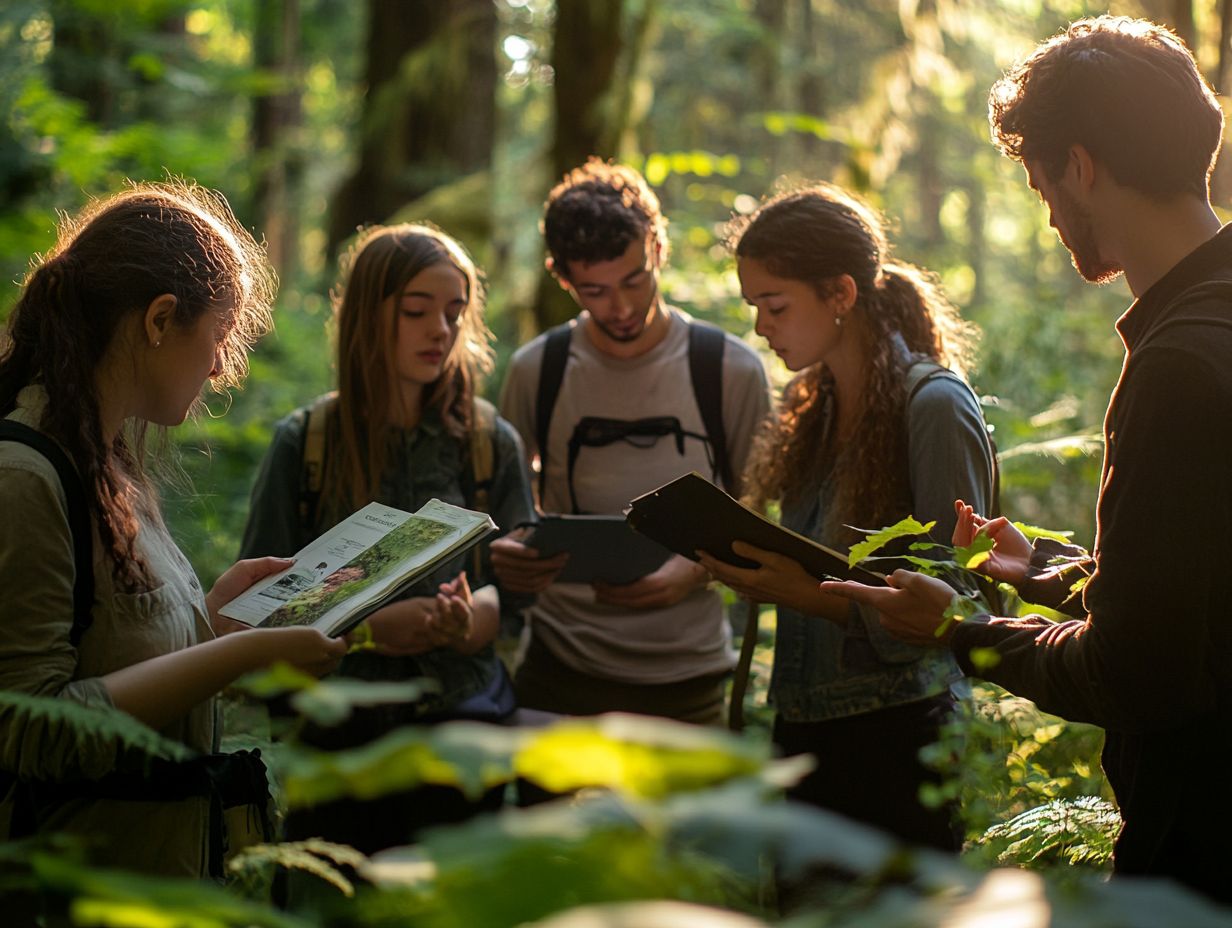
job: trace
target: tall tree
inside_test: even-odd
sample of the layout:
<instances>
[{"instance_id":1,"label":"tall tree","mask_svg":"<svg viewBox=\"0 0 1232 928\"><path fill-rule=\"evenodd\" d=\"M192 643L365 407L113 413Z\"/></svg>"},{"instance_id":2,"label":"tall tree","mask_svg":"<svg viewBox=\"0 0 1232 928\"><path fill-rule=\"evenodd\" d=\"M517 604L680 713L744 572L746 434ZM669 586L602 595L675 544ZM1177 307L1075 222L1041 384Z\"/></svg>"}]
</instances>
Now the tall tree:
<instances>
[{"instance_id":1,"label":"tall tree","mask_svg":"<svg viewBox=\"0 0 1232 928\"><path fill-rule=\"evenodd\" d=\"M261 91L254 97L251 140L256 175L252 203L266 238L271 259L283 279L291 278L295 269L299 225L298 192L303 171L303 153L296 133L302 121L300 59L300 0L267 0L256 5L257 18L254 27L254 64L262 76Z\"/></svg>"},{"instance_id":2,"label":"tall tree","mask_svg":"<svg viewBox=\"0 0 1232 928\"><path fill-rule=\"evenodd\" d=\"M331 253L362 224L384 221L406 203L490 166L495 123L496 51L497 14L493 0L368 0L368 34L366 46L366 92L361 120L358 164L333 197L328 232L328 246Z\"/></svg>"},{"instance_id":3,"label":"tall tree","mask_svg":"<svg viewBox=\"0 0 1232 928\"><path fill-rule=\"evenodd\" d=\"M622 148L639 115L634 105L635 87L655 15L655 0L627 4L622 0L558 0L555 10L551 59L555 116L550 156L551 184L592 155L607 158L625 154ZM569 318L577 308L545 273L534 309L537 327L542 330Z\"/></svg>"}]
</instances>

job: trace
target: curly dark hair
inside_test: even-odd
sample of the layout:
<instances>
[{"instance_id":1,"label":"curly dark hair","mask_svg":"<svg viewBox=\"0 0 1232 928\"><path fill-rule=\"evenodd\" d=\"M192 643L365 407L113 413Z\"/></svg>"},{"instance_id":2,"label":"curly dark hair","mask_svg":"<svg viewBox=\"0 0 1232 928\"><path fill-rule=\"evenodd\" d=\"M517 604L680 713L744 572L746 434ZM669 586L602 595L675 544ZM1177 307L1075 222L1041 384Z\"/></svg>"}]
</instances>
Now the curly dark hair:
<instances>
[{"instance_id":1,"label":"curly dark hair","mask_svg":"<svg viewBox=\"0 0 1232 928\"><path fill-rule=\"evenodd\" d=\"M568 261L591 263L612 260L623 255L631 243L652 236L661 257L666 258L668 243L666 231L667 223L661 211L658 199L640 173L628 166L610 163L593 156L583 165L569 172L551 191L546 202L541 227L554 272L566 277Z\"/></svg>"},{"instance_id":2,"label":"curly dark hair","mask_svg":"<svg viewBox=\"0 0 1232 928\"><path fill-rule=\"evenodd\" d=\"M138 421L109 441L103 434L95 370L130 316L144 311L161 294L176 296L175 325L188 328L220 302L232 303L231 324L219 350L221 373L210 382L216 389L239 385L247 371L247 350L270 326L276 278L265 252L235 218L222 195L190 183L142 184L89 204L76 218L63 217L57 242L27 276L0 345L0 416L11 412L23 387L38 383L49 398L40 428L61 444L77 468L89 493L91 512L120 588L131 593L149 589L154 580L136 547L140 514L157 517L157 497L144 469L146 424Z\"/></svg>"},{"instance_id":3,"label":"curly dark hair","mask_svg":"<svg viewBox=\"0 0 1232 928\"><path fill-rule=\"evenodd\" d=\"M1181 39L1168 28L1147 21L1110 16L1080 20L1045 42L993 86L988 105L993 142L1012 160L1039 162L1051 181L1060 180L1071 146L1082 145L1120 184L1155 198L1194 193L1205 198L1224 123L1223 111Z\"/></svg>"},{"instance_id":4,"label":"curly dark hair","mask_svg":"<svg viewBox=\"0 0 1232 928\"><path fill-rule=\"evenodd\" d=\"M750 216L734 220L728 230L728 245L737 257L758 260L775 276L809 283L823 300L832 294L835 278L845 274L853 279L858 293L848 321L861 341L868 361L859 428L841 449L829 421L835 382L823 362L799 372L784 389L777 415L768 420L754 443L744 478L746 501L759 507L769 500L794 501L817 489L817 460L825 454L835 461L836 494L826 531L832 540L857 540L842 529L843 523L873 528L903 516L899 508L908 494L905 454L903 359L896 343L899 336L912 356L932 358L961 374L977 333L973 325L962 321L931 276L908 264L892 261L882 219L872 208L836 185L818 184L777 194Z\"/></svg>"}]
</instances>

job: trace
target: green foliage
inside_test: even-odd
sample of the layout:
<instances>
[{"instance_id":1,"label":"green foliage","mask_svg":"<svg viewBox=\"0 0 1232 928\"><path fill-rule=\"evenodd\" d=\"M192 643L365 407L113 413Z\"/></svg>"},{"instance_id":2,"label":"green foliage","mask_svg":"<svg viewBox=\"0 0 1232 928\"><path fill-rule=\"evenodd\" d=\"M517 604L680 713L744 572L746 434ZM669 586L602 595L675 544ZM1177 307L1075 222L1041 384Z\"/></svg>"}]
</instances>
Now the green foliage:
<instances>
[{"instance_id":1,"label":"green foliage","mask_svg":"<svg viewBox=\"0 0 1232 928\"><path fill-rule=\"evenodd\" d=\"M228 874L247 887L265 887L268 878L275 868L302 871L320 879L348 898L355 895L354 883L339 867L358 869L367 862L367 857L350 847L315 838L304 841L257 845L246 848L234 856L227 864Z\"/></svg>"},{"instance_id":2,"label":"green foliage","mask_svg":"<svg viewBox=\"0 0 1232 928\"><path fill-rule=\"evenodd\" d=\"M893 525L876 530L855 529L866 534L866 539L851 547L848 557L848 566L854 566L862 562L891 542L900 538L920 535L929 532L936 522L922 524L912 517L908 517Z\"/></svg>"},{"instance_id":3,"label":"green foliage","mask_svg":"<svg viewBox=\"0 0 1232 928\"><path fill-rule=\"evenodd\" d=\"M69 911L73 924L111 928L290 928L308 928L312 923L295 916L279 912L268 906L245 901L209 882L148 876L87 866L47 852L35 852L28 863L35 885L54 895L69 898Z\"/></svg>"},{"instance_id":4,"label":"green foliage","mask_svg":"<svg viewBox=\"0 0 1232 928\"><path fill-rule=\"evenodd\" d=\"M995 852L997 863L1017 863L1035 868L1057 864L1106 866L1111 862L1114 840L1121 827L1120 815L1112 804L1098 797L1085 796L1074 800L1058 799L1020 814L1006 822L990 827L980 839L980 843Z\"/></svg>"},{"instance_id":5,"label":"green foliage","mask_svg":"<svg viewBox=\"0 0 1232 928\"><path fill-rule=\"evenodd\" d=\"M125 712L107 707L83 705L68 699L35 696L13 691L0 690L0 727L6 732L23 732L32 727L41 729L40 737L49 744L64 739L87 739L79 742L79 752L85 753L88 746L95 751L110 750L114 758L121 749L130 749L144 756L179 761L192 757L195 753L180 742L166 738ZM36 770L39 765L39 758L32 757L22 761Z\"/></svg>"},{"instance_id":6,"label":"green foliage","mask_svg":"<svg viewBox=\"0 0 1232 928\"><path fill-rule=\"evenodd\" d=\"M398 681L371 681L339 677L320 680L285 663L278 663L266 670L245 676L234 684L235 689L263 699L268 699L290 693L289 704L299 715L318 725L333 726L346 721L356 707L412 703L427 694L440 691L439 681L427 678Z\"/></svg>"},{"instance_id":7,"label":"green foliage","mask_svg":"<svg viewBox=\"0 0 1232 928\"><path fill-rule=\"evenodd\" d=\"M943 727L941 741L925 750L924 760L944 776L941 787L926 786L922 795L928 802L957 801L973 858L1003 863L1025 861L1014 854L1032 850L1029 841L1011 848L985 840L985 833L1005 821L1054 801L1076 802L1087 797L1111 798L1111 791L1100 770L1099 759L1104 733L1092 726L1068 722L1041 712L1029 701L1010 694L990 683L974 683L972 698L962 701L957 715ZM1104 842L1112 842L1116 830L1111 820L1088 818L1086 822L1105 829ZM1013 829L1019 840L1032 825L1046 826L1041 818L1027 818ZM1088 865L1108 862L1093 855L1082 861ZM1100 843L1088 839L1093 847Z\"/></svg>"}]
</instances>

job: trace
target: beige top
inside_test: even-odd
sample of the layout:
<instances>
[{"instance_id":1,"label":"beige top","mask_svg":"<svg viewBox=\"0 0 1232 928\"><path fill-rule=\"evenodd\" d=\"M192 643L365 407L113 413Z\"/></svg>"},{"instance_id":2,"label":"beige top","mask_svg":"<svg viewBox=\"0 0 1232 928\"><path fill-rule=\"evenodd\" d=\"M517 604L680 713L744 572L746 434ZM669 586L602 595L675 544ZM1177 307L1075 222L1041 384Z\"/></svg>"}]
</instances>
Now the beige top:
<instances>
[{"instance_id":1,"label":"beige top","mask_svg":"<svg viewBox=\"0 0 1232 928\"><path fill-rule=\"evenodd\" d=\"M64 698L93 706L112 706L100 676L213 637L203 594L196 576L160 521L142 521L137 546L160 584L148 593L119 593L96 534L95 542L93 622L77 649L72 646L74 560L65 497L54 468L42 455L25 445L0 441L0 630L0 688L39 696ZM45 829L89 835L99 851L96 859L106 864L155 873L198 875L206 870L207 804L203 798L182 802L75 800L58 809ZM114 744L68 726L39 723L20 724L0 713L0 765L34 778L95 778L109 771L116 757ZM215 710L212 699L160 733L204 753L216 749ZM41 387L28 387L19 394L17 407L9 418L37 428L47 399ZM0 823L7 832L8 802L0 805Z\"/></svg>"},{"instance_id":2,"label":"beige top","mask_svg":"<svg viewBox=\"0 0 1232 928\"><path fill-rule=\"evenodd\" d=\"M569 513L568 444L578 421L588 416L625 420L674 416L689 436L678 446L673 436L636 444L619 441L600 448L584 447L577 459L573 482L581 511L620 515L633 498L694 470L709 478L712 470L689 368L689 315L672 308L667 334L659 344L635 358L614 358L599 351L580 328L572 335L567 363L548 431L548 459L543 511ZM540 594L529 612L532 631L556 657L574 669L601 678L639 684L669 683L729 670L735 662L719 592L699 588L671 607L635 610L596 601L591 586L558 582ZM753 350L729 333L725 346L722 368L722 414L733 473L741 474L756 430L769 408L769 392L762 363ZM516 352L510 362L501 397L501 411L521 434L530 455L536 454L536 408L539 372L547 336L541 335Z\"/></svg>"}]
</instances>

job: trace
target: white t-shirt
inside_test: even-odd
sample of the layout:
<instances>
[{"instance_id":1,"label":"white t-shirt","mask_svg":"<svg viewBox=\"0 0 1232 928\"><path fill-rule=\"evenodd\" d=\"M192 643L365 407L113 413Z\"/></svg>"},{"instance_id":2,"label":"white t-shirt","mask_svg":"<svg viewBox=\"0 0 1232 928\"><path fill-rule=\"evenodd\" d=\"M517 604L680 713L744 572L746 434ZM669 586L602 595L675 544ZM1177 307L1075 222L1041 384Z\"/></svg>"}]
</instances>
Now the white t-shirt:
<instances>
[{"instance_id":1,"label":"white t-shirt","mask_svg":"<svg viewBox=\"0 0 1232 928\"><path fill-rule=\"evenodd\" d=\"M578 421L587 416L628 421L672 415L689 435L679 446L675 435L636 440L641 447L619 440L601 447L582 447L575 462L573 484L579 512L620 515L634 498L692 470L713 477L701 414L696 402L688 362L688 315L672 308L667 335L654 348L635 358L613 358L597 350L581 326L574 330L564 375L549 427L546 481L542 506L545 512L573 512L568 481L568 444ZM669 608L638 610L597 602L590 585L558 583L541 593L530 610L531 631L556 657L577 670L602 678L633 683L669 683L731 669L730 632L717 591L700 588ZM723 357L723 422L733 473L741 473L754 433L770 408L765 370L754 350L728 334ZM502 393L501 412L523 436L529 455L537 454L535 409L545 334L519 349L511 360Z\"/></svg>"}]
</instances>

